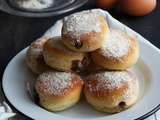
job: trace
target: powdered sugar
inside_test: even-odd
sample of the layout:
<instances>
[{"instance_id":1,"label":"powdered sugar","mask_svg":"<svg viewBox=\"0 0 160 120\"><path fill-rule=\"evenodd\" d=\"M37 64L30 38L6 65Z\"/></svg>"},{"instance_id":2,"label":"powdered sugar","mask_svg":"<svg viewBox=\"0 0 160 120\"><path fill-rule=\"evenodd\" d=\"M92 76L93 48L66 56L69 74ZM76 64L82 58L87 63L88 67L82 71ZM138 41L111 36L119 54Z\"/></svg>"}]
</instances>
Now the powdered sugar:
<instances>
[{"instance_id":1,"label":"powdered sugar","mask_svg":"<svg viewBox=\"0 0 160 120\"><path fill-rule=\"evenodd\" d=\"M103 45L101 49L100 49L103 54L104 55L108 57L113 57L118 58L116 57L121 57L127 54L130 47L130 38L124 33L118 30L114 30L112 29L110 30L109 39L105 42L107 43Z\"/></svg>"},{"instance_id":2,"label":"powdered sugar","mask_svg":"<svg viewBox=\"0 0 160 120\"><path fill-rule=\"evenodd\" d=\"M24 8L31 9L43 9L51 6L52 5L54 0L18 0L16 1L19 6Z\"/></svg>"},{"instance_id":3,"label":"powdered sugar","mask_svg":"<svg viewBox=\"0 0 160 120\"><path fill-rule=\"evenodd\" d=\"M125 93L123 95L123 100L129 99L134 96L137 96L139 90L139 86L138 79L137 80L136 76L134 76L134 81L128 83L128 89L126 89Z\"/></svg>"},{"instance_id":4,"label":"powdered sugar","mask_svg":"<svg viewBox=\"0 0 160 120\"><path fill-rule=\"evenodd\" d=\"M31 53L33 56L34 57L39 57L37 56L42 55L43 47L45 43L48 39L44 37L45 38L40 38L33 42L30 47Z\"/></svg>"},{"instance_id":5,"label":"powdered sugar","mask_svg":"<svg viewBox=\"0 0 160 120\"><path fill-rule=\"evenodd\" d=\"M130 99L131 96L132 98L133 94L134 96L133 91L136 91L134 90L133 89L131 86L131 82L128 87L128 90L127 88L123 95L122 98L123 96L123 100Z\"/></svg>"},{"instance_id":6,"label":"powdered sugar","mask_svg":"<svg viewBox=\"0 0 160 120\"><path fill-rule=\"evenodd\" d=\"M65 89L66 91L68 87L72 87L72 82L71 73L61 72L46 72L42 74L38 77L37 81L38 79L39 83L38 81L40 89L42 87L43 90L47 93L57 95L63 95L65 93Z\"/></svg>"},{"instance_id":7,"label":"powdered sugar","mask_svg":"<svg viewBox=\"0 0 160 120\"><path fill-rule=\"evenodd\" d=\"M83 11L85 12L81 12L79 13L73 14L69 16L64 19L63 32L64 34L71 33L74 35L78 36L79 35L84 34L82 33L95 32L100 32L100 27L99 22L98 18L99 20L99 15L94 13L90 11Z\"/></svg>"},{"instance_id":8,"label":"powdered sugar","mask_svg":"<svg viewBox=\"0 0 160 120\"><path fill-rule=\"evenodd\" d=\"M124 71L116 71L118 72L112 71L114 72L110 71L112 72L108 71L109 72L105 71L107 72L103 72L95 74L94 77L96 77L99 82L98 81L96 85L93 89L92 84L88 84L88 86L91 92L92 91L98 91L102 89L105 90L110 90L121 87L122 83L126 83L125 82L129 83L132 79L129 73Z\"/></svg>"}]
</instances>

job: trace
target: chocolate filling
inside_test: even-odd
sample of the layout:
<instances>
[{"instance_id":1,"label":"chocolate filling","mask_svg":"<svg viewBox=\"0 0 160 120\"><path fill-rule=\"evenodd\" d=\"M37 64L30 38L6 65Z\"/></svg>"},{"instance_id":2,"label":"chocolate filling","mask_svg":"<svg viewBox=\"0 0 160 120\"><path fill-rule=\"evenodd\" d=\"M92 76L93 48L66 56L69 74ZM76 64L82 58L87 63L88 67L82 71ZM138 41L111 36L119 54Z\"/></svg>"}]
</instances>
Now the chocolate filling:
<instances>
[{"instance_id":1,"label":"chocolate filling","mask_svg":"<svg viewBox=\"0 0 160 120\"><path fill-rule=\"evenodd\" d=\"M37 56L37 62L40 64L46 64L44 62L44 58L42 54L41 54Z\"/></svg>"},{"instance_id":2,"label":"chocolate filling","mask_svg":"<svg viewBox=\"0 0 160 120\"><path fill-rule=\"evenodd\" d=\"M80 49L83 45L83 43L78 40L77 39L74 43L75 48Z\"/></svg>"},{"instance_id":3,"label":"chocolate filling","mask_svg":"<svg viewBox=\"0 0 160 120\"><path fill-rule=\"evenodd\" d=\"M91 59L89 57L91 56L88 55L87 57L86 55L82 61L82 65L85 67L89 66L90 62L91 64Z\"/></svg>"},{"instance_id":4,"label":"chocolate filling","mask_svg":"<svg viewBox=\"0 0 160 120\"><path fill-rule=\"evenodd\" d=\"M78 70L81 64L82 63L78 60L74 60L73 62L72 60L72 66L71 70L74 70L72 71Z\"/></svg>"},{"instance_id":5,"label":"chocolate filling","mask_svg":"<svg viewBox=\"0 0 160 120\"><path fill-rule=\"evenodd\" d=\"M126 103L124 102L120 102L119 105L120 107L124 108L126 105Z\"/></svg>"}]
</instances>

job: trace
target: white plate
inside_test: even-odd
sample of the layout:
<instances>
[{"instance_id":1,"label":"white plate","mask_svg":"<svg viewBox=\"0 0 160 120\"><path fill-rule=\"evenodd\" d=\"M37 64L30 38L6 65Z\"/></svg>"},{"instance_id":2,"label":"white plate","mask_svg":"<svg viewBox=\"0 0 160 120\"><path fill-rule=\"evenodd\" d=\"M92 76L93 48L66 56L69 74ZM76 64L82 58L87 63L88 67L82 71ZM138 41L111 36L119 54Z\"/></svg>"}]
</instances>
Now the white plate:
<instances>
[{"instance_id":1,"label":"white plate","mask_svg":"<svg viewBox=\"0 0 160 120\"><path fill-rule=\"evenodd\" d=\"M2 83L5 94L8 99L13 105L15 107L20 111L26 115L34 119L41 120L63 120L61 119L70 120L123 120L127 120L140 119L145 118L152 114L159 109L160 100L160 96L158 92L160 84L159 79L160 71L159 69L160 67L158 62L160 61L160 53L159 49L154 46L141 36L119 22L113 18L106 12L99 10L92 10L95 11L99 11L105 15L110 27L112 27L120 29L124 29L131 34L136 35L140 45L140 58L137 64L132 68L138 76L140 83L141 92L138 103L132 107L120 113L109 115L105 113L101 113L96 111L91 107L83 100L73 107L65 111L61 112L52 113L47 111L36 104L31 100L27 93L26 86L26 81L31 80L35 80L36 76L33 75L28 69L25 63L25 55L27 48L23 50L18 54L14 57L8 65L4 73L3 79L3 83ZM59 35L62 25L61 20L55 24L45 35L54 36Z\"/></svg>"}]
</instances>

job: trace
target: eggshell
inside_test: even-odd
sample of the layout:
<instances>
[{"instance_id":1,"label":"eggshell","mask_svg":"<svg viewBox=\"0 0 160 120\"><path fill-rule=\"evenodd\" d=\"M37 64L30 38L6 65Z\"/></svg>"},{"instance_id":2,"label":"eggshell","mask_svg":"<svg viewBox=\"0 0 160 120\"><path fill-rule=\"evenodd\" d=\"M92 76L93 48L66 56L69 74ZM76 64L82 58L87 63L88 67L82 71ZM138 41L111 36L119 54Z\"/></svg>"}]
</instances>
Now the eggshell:
<instances>
[{"instance_id":1,"label":"eggshell","mask_svg":"<svg viewBox=\"0 0 160 120\"><path fill-rule=\"evenodd\" d=\"M130 15L135 16L143 16L148 14L154 10L156 6L157 2L156 0L120 0L120 4L124 12Z\"/></svg>"}]
</instances>

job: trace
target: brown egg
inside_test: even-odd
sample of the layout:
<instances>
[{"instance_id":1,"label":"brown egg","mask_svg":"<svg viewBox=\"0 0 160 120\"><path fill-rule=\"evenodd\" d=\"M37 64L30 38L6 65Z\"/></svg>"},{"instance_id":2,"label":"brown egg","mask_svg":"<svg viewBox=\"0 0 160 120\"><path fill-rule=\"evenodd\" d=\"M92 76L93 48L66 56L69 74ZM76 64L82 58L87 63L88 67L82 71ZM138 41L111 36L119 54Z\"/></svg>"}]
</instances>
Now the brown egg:
<instances>
[{"instance_id":1,"label":"brown egg","mask_svg":"<svg viewBox=\"0 0 160 120\"><path fill-rule=\"evenodd\" d=\"M137 16L143 16L150 13L151 12L155 9L157 2L156 0L120 0L120 4L122 8L124 11L125 12L130 15Z\"/></svg>"},{"instance_id":2,"label":"brown egg","mask_svg":"<svg viewBox=\"0 0 160 120\"><path fill-rule=\"evenodd\" d=\"M116 6L116 4L118 0L96 0L96 5L101 8L105 9L109 9L113 7L115 4Z\"/></svg>"}]
</instances>

